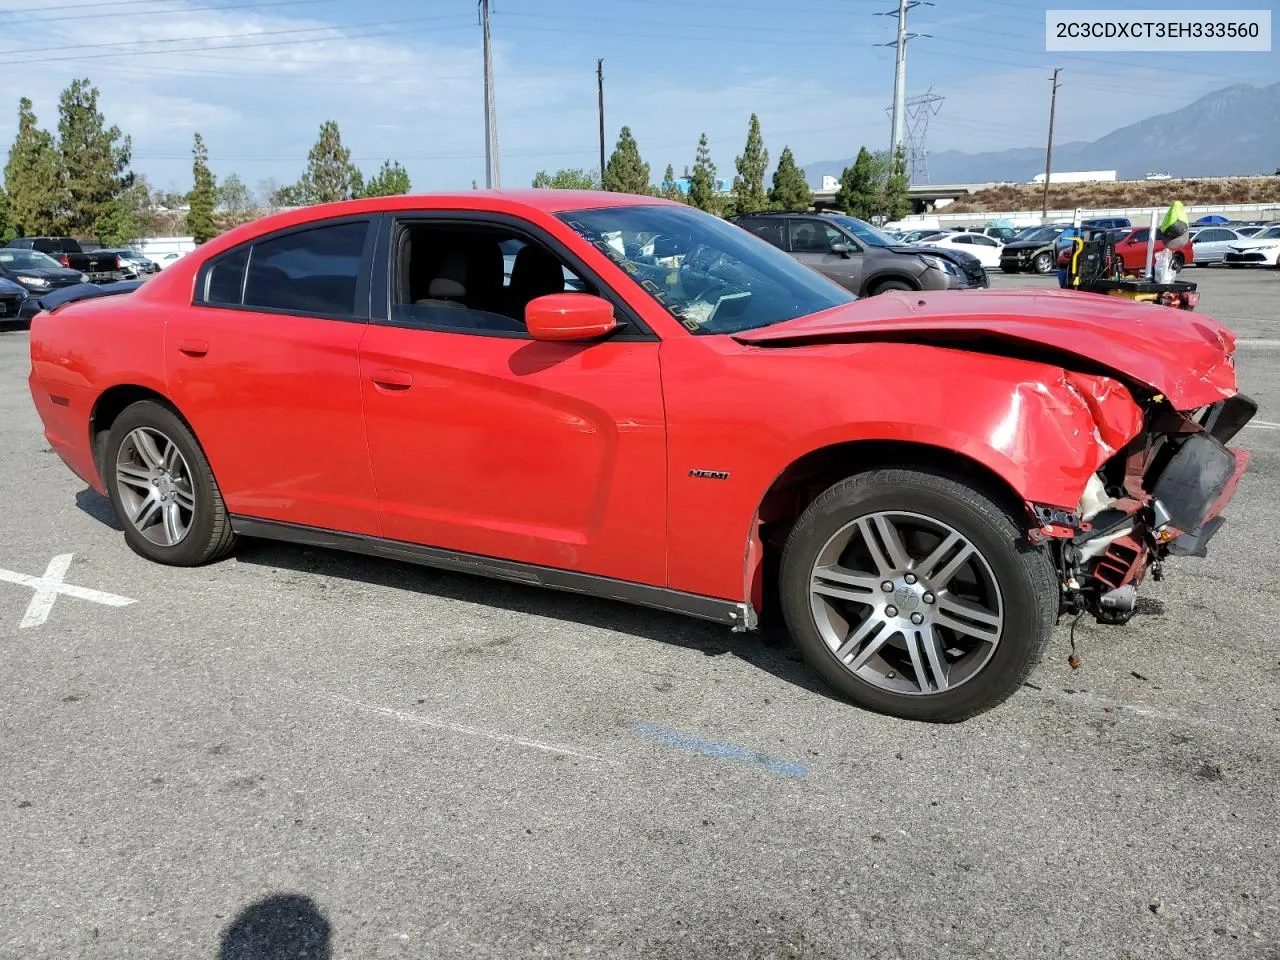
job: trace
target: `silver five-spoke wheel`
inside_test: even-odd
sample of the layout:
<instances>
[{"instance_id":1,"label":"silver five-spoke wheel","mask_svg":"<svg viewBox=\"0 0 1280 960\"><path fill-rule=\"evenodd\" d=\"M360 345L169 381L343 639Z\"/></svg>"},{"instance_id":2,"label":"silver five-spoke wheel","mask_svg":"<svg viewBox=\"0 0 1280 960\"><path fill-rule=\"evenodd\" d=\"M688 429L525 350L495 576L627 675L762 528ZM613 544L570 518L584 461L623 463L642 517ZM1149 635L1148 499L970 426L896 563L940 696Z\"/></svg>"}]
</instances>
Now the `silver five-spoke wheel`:
<instances>
[{"instance_id":1,"label":"silver five-spoke wheel","mask_svg":"<svg viewBox=\"0 0 1280 960\"><path fill-rule=\"evenodd\" d=\"M176 444L162 432L149 427L138 427L129 432L119 447L115 467L117 485L126 520L146 539L159 546L174 546L181 543L191 529L195 507L195 493L189 465Z\"/></svg>"},{"instance_id":2,"label":"silver five-spoke wheel","mask_svg":"<svg viewBox=\"0 0 1280 960\"><path fill-rule=\"evenodd\" d=\"M952 689L975 677L990 660L1001 640L1005 617L1000 589L989 563L974 543L948 524L928 516L904 511L881 511L861 517L840 528L820 550L811 570L810 597L813 617L823 641L843 666L864 681L891 693L928 696Z\"/></svg>"}]
</instances>

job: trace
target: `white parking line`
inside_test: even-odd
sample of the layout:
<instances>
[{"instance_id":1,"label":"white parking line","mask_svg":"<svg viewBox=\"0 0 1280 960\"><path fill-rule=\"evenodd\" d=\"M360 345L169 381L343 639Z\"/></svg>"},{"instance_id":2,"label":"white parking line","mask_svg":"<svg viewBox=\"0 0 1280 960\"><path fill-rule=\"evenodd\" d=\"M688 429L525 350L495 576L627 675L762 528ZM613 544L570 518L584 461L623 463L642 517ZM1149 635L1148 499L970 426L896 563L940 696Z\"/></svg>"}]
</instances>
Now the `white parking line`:
<instances>
[{"instance_id":1,"label":"white parking line","mask_svg":"<svg viewBox=\"0 0 1280 960\"><path fill-rule=\"evenodd\" d=\"M65 583L64 580L73 558L73 554L57 555L49 561L43 576L36 577L0 568L0 581L27 587L34 591L23 618L19 625L19 629L35 627L46 623L58 595L64 595L108 606L124 606L136 603L134 599Z\"/></svg>"},{"instance_id":2,"label":"white parking line","mask_svg":"<svg viewBox=\"0 0 1280 960\"><path fill-rule=\"evenodd\" d=\"M1280 429L1280 423L1276 423L1262 420L1254 420L1249 423L1245 427L1261 429Z\"/></svg>"},{"instance_id":3,"label":"white parking line","mask_svg":"<svg viewBox=\"0 0 1280 960\"><path fill-rule=\"evenodd\" d=\"M602 762L605 758L589 754L569 747L511 735L390 708L367 704L338 695L329 695L332 700L355 708L412 723L447 730L452 732L499 742L514 744L543 751Z\"/></svg>"},{"instance_id":4,"label":"white parking line","mask_svg":"<svg viewBox=\"0 0 1280 960\"><path fill-rule=\"evenodd\" d=\"M1280 339L1272 338L1241 338L1237 340L1237 349L1273 349L1280 348Z\"/></svg>"}]
</instances>

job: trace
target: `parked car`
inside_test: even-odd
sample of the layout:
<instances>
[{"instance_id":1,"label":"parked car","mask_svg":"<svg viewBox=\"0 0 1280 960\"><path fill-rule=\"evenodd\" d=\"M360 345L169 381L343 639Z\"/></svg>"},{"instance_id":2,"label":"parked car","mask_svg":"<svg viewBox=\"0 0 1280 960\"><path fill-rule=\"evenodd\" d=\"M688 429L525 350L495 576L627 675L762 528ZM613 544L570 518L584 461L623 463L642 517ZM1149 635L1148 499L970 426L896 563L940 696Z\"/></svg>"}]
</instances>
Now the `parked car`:
<instances>
[{"instance_id":1,"label":"parked car","mask_svg":"<svg viewBox=\"0 0 1280 960\"><path fill-rule=\"evenodd\" d=\"M985 269L996 269L1000 264L1000 258L1003 245L999 240L982 233L960 232L942 236L926 241L931 247L947 250L959 250L975 256Z\"/></svg>"},{"instance_id":2,"label":"parked car","mask_svg":"<svg viewBox=\"0 0 1280 960\"><path fill-rule=\"evenodd\" d=\"M1150 227L1143 227L1132 230L1122 239L1115 243L1116 253L1122 260L1126 273L1139 274L1145 272ZM1195 261L1195 241L1189 240L1187 244L1171 253L1171 263L1175 273ZM1166 248L1157 235L1155 242L1155 253L1160 253Z\"/></svg>"},{"instance_id":3,"label":"parked car","mask_svg":"<svg viewBox=\"0 0 1280 960\"><path fill-rule=\"evenodd\" d=\"M999 241L1002 245L1007 242L1011 241L1019 232L1016 228L1005 226L968 227L965 232L975 233L993 238Z\"/></svg>"},{"instance_id":4,"label":"parked car","mask_svg":"<svg viewBox=\"0 0 1280 960\"><path fill-rule=\"evenodd\" d=\"M1196 264L1203 265L1222 262L1226 254L1234 243L1247 239L1234 229L1221 226L1209 226L1192 232L1191 240L1194 245Z\"/></svg>"},{"instance_id":5,"label":"parked car","mask_svg":"<svg viewBox=\"0 0 1280 960\"><path fill-rule=\"evenodd\" d=\"M2 247L0 251L0 277L18 283L36 297L53 290L89 281L81 271L64 267L56 260L45 254L25 249Z\"/></svg>"},{"instance_id":6,"label":"parked car","mask_svg":"<svg viewBox=\"0 0 1280 960\"><path fill-rule=\"evenodd\" d=\"M163 253L151 258L158 270L163 270L182 259L183 254L175 252Z\"/></svg>"},{"instance_id":7,"label":"parked car","mask_svg":"<svg viewBox=\"0 0 1280 960\"><path fill-rule=\"evenodd\" d=\"M1232 266L1259 265L1272 265L1280 267L1280 225L1273 225L1262 230L1251 237L1230 245L1230 249L1224 254L1224 262Z\"/></svg>"},{"instance_id":8,"label":"parked car","mask_svg":"<svg viewBox=\"0 0 1280 960\"><path fill-rule=\"evenodd\" d=\"M1207 316L1054 290L893 294L860 300L744 230L683 204L613 193L537 191L373 198L290 210L226 232L130 293L67 303L32 320L30 390L49 444L77 475L112 501L130 548L156 562L190 567L228 555L239 537L264 537L376 555L634 602L750 630L774 595L805 656L837 690L861 705L908 718L955 721L989 708L1019 688L1042 655L1060 612L1088 610L1108 623L1127 620L1148 567L1170 555L1204 552L1248 459L1224 446L1257 410L1237 392L1233 334ZM509 282L502 280L502 243L521 243ZM566 269L586 292L566 292Z\"/></svg>"},{"instance_id":9,"label":"parked car","mask_svg":"<svg viewBox=\"0 0 1280 960\"><path fill-rule=\"evenodd\" d=\"M128 248L119 248L100 251L105 254L115 256L120 265L123 280L135 279L158 272L159 268L153 261L138 252Z\"/></svg>"},{"instance_id":10,"label":"parked car","mask_svg":"<svg viewBox=\"0 0 1280 960\"><path fill-rule=\"evenodd\" d=\"M1040 274L1047 274L1054 271L1057 259L1056 242L1078 235L1079 231L1070 224L1051 224L1030 230L1004 246L1000 254L1000 269L1006 273L1016 273L1030 271Z\"/></svg>"},{"instance_id":11,"label":"parked car","mask_svg":"<svg viewBox=\"0 0 1280 960\"><path fill-rule=\"evenodd\" d=\"M0 325L9 325L24 319L25 314L24 310L30 297L28 292L22 285L0 276Z\"/></svg>"},{"instance_id":12,"label":"parked car","mask_svg":"<svg viewBox=\"0 0 1280 960\"><path fill-rule=\"evenodd\" d=\"M906 231L899 239L902 245L914 245L927 237L931 237L940 235L944 232L936 229Z\"/></svg>"},{"instance_id":13,"label":"parked car","mask_svg":"<svg viewBox=\"0 0 1280 960\"><path fill-rule=\"evenodd\" d=\"M88 253L82 250L78 241L70 237L22 237L10 241L5 247L15 249L35 251L49 255L64 267L85 274L90 282L100 283L113 282L122 279L121 265L114 255L102 252Z\"/></svg>"},{"instance_id":14,"label":"parked car","mask_svg":"<svg viewBox=\"0 0 1280 960\"><path fill-rule=\"evenodd\" d=\"M862 220L842 214L760 213L734 218L731 222L756 235L859 296L869 296L895 290L929 290L984 287L990 283L977 258L957 250L901 245Z\"/></svg>"},{"instance_id":15,"label":"parked car","mask_svg":"<svg viewBox=\"0 0 1280 960\"><path fill-rule=\"evenodd\" d=\"M1261 232L1266 227L1263 225L1245 225L1234 228L1239 235L1243 238L1250 238Z\"/></svg>"}]
</instances>

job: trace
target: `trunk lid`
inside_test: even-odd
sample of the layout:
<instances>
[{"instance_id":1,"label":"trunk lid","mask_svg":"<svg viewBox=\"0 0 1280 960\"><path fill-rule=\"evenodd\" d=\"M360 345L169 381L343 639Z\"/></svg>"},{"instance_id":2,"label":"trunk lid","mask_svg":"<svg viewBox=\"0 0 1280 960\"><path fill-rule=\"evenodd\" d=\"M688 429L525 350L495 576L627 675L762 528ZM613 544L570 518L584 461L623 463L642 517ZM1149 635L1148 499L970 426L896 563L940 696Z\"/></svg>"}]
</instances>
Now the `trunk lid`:
<instances>
[{"instance_id":1,"label":"trunk lid","mask_svg":"<svg viewBox=\"0 0 1280 960\"><path fill-rule=\"evenodd\" d=\"M910 341L959 346L979 338L993 338L1073 356L1165 395L1177 409L1194 409L1236 394L1233 333L1215 320L1188 311L1131 302L1108 296L1055 289L976 292L952 291L886 294L734 336L740 342L760 347L884 340Z\"/></svg>"}]
</instances>

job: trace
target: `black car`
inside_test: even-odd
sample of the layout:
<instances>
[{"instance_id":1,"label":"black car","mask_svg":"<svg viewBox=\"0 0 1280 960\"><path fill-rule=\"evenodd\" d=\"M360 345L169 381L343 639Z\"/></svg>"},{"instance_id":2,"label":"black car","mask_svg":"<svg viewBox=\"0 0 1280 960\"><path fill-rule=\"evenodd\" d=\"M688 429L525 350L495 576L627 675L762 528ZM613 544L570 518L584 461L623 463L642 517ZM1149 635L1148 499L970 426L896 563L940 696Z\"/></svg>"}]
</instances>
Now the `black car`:
<instances>
[{"instance_id":1,"label":"black car","mask_svg":"<svg viewBox=\"0 0 1280 960\"><path fill-rule=\"evenodd\" d=\"M0 277L0 324L11 324L25 319L28 313L26 309L31 298L25 288L18 284Z\"/></svg>"},{"instance_id":2,"label":"black car","mask_svg":"<svg viewBox=\"0 0 1280 960\"><path fill-rule=\"evenodd\" d=\"M1005 245L1001 252L1000 266L1003 273L1016 273L1029 271L1039 274L1050 274L1057 266L1057 241L1076 235L1078 231L1072 224L1050 224L1030 232L1021 238Z\"/></svg>"},{"instance_id":3,"label":"black car","mask_svg":"<svg viewBox=\"0 0 1280 960\"><path fill-rule=\"evenodd\" d=\"M59 262L48 255L37 251L3 246L0 250L0 277L18 283L36 297L64 287L85 282L87 278L82 271L63 267Z\"/></svg>"},{"instance_id":4,"label":"black car","mask_svg":"<svg viewBox=\"0 0 1280 960\"><path fill-rule=\"evenodd\" d=\"M976 257L960 251L905 245L860 219L838 213L764 212L734 217L732 222L767 241L859 296L869 296L892 290L933 290L987 287L990 279Z\"/></svg>"}]
</instances>

